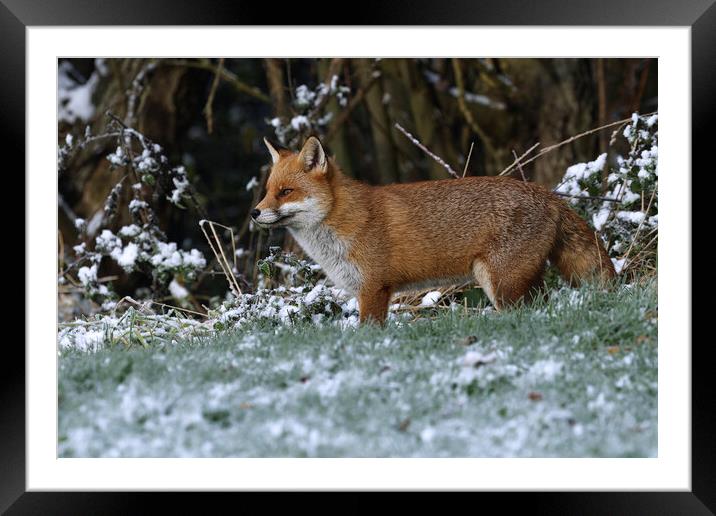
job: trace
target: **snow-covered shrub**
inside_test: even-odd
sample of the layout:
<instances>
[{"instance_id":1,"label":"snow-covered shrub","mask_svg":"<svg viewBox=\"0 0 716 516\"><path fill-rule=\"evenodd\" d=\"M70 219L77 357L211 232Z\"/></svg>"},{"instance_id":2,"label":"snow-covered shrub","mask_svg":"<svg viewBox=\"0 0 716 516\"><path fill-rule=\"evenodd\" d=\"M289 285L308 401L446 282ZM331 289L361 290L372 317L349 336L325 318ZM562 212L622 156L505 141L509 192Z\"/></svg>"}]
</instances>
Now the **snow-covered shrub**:
<instances>
[{"instance_id":1,"label":"snow-covered shrub","mask_svg":"<svg viewBox=\"0 0 716 516\"><path fill-rule=\"evenodd\" d=\"M85 80L69 61L61 61L58 66L58 93L57 97L58 107L58 121L71 124L77 121L89 122L95 114L95 108L92 98L102 77L109 73L104 59L97 58L95 62L95 71Z\"/></svg>"},{"instance_id":2,"label":"snow-covered shrub","mask_svg":"<svg viewBox=\"0 0 716 516\"><path fill-rule=\"evenodd\" d=\"M613 163L608 162L606 153L600 155L593 162L576 164L568 168L561 183L555 191L568 196L568 200L594 227L601 235L618 272L626 268L649 267L655 265L658 228L658 114L638 116L635 112L629 123L612 135L611 145L621 136L630 145L626 156L617 155Z\"/></svg>"},{"instance_id":3,"label":"snow-covered shrub","mask_svg":"<svg viewBox=\"0 0 716 516\"><path fill-rule=\"evenodd\" d=\"M206 265L206 260L198 249L180 250L175 242L167 242L167 237L159 227L153 207L162 196L179 208L184 208L185 201L194 202L194 192L183 166L171 166L161 147L136 130L125 126L114 118L107 132L93 137L88 127L83 137L78 138L68 135L58 152L58 167L63 171L69 157L76 151L95 141L110 138L117 141L116 149L106 156L111 170L122 168L127 173L115 186L106 198L101 222L93 242L87 234L87 223L80 218L74 223L83 242L73 248L77 260L61 274L61 280L75 268L79 283L90 298L101 304L103 309L112 308L117 298L110 283L99 283L97 271L103 258L111 259L127 274L139 272L152 279L153 295L168 293L178 299L183 299L188 293L177 279L191 282ZM115 235L110 228L120 210L126 210L133 223L122 226ZM126 206L120 206L123 189L130 187L131 199ZM130 185L129 178L136 181Z\"/></svg>"},{"instance_id":4,"label":"snow-covered shrub","mask_svg":"<svg viewBox=\"0 0 716 516\"><path fill-rule=\"evenodd\" d=\"M110 306L107 314L60 324L58 339L60 353L72 350L90 352L109 347L154 346L173 345L182 340L215 336L217 331L230 331L246 325L290 325L303 322L314 324L337 324L343 326L355 326L358 322L358 306L356 300L340 289L325 285L317 273L317 267L291 255L283 254L274 249L260 267L268 273L259 279L261 286L252 293L229 294L227 300L209 310L204 318L189 316L179 310L165 308L146 301L137 303L132 300L128 310L119 315L119 307ZM82 269L81 276L89 284L96 286L96 265ZM110 247L117 243L115 235L105 234ZM271 286L278 278L286 282L276 287Z\"/></svg>"},{"instance_id":5,"label":"snow-covered shrub","mask_svg":"<svg viewBox=\"0 0 716 516\"><path fill-rule=\"evenodd\" d=\"M329 99L334 97L342 108L347 105L350 88L338 84L339 80L338 76L334 75L329 84L319 83L313 90L303 83L294 90L292 105L293 116L289 119L276 117L267 122L273 127L276 137L281 144L289 148L295 148L308 136L314 134L322 136L325 129L332 118L333 112L325 113L324 109Z\"/></svg>"},{"instance_id":6,"label":"snow-covered shrub","mask_svg":"<svg viewBox=\"0 0 716 516\"><path fill-rule=\"evenodd\" d=\"M303 321L318 322L337 315L357 316L357 306L346 304L347 296L341 289L327 286L321 281L320 266L299 258L291 253L283 253L279 247L270 247L268 257L257 261L258 276L256 290L252 293L246 293L234 297L220 306L217 311L210 313L217 319L216 328L236 327L248 322L252 323L266 321L289 323Z\"/></svg>"}]
</instances>

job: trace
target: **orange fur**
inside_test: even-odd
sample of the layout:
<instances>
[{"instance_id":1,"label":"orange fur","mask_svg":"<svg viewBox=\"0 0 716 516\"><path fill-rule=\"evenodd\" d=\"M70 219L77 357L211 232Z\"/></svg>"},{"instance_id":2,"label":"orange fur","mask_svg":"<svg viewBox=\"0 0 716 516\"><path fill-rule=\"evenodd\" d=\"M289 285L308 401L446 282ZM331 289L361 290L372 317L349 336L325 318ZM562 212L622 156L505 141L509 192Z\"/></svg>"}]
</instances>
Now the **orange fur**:
<instances>
[{"instance_id":1,"label":"orange fur","mask_svg":"<svg viewBox=\"0 0 716 516\"><path fill-rule=\"evenodd\" d=\"M299 212L266 226L286 225L334 280L342 281L359 299L361 321L372 319L381 322L385 319L391 293L437 283L455 283L475 277L498 309L521 300L540 286L547 259L556 265L564 277L574 283L591 276L607 279L616 275L612 263L593 231L564 201L540 185L503 177L472 177L380 186L372 186L346 177L332 160L326 159L317 139L310 137L300 154L273 150L274 164L268 180L266 197L255 207L262 212L281 214L285 205ZM287 188L293 190L285 196L280 193Z\"/></svg>"}]
</instances>

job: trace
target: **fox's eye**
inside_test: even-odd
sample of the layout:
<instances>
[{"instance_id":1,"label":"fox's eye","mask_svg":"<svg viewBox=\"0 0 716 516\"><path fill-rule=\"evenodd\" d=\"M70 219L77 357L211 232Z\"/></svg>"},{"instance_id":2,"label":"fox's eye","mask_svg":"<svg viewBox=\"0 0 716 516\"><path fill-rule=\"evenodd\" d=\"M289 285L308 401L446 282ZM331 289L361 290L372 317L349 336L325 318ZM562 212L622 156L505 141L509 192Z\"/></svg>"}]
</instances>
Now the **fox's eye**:
<instances>
[{"instance_id":1,"label":"fox's eye","mask_svg":"<svg viewBox=\"0 0 716 516\"><path fill-rule=\"evenodd\" d=\"M294 190L290 188L283 188L279 193L280 196L286 196L292 192Z\"/></svg>"}]
</instances>

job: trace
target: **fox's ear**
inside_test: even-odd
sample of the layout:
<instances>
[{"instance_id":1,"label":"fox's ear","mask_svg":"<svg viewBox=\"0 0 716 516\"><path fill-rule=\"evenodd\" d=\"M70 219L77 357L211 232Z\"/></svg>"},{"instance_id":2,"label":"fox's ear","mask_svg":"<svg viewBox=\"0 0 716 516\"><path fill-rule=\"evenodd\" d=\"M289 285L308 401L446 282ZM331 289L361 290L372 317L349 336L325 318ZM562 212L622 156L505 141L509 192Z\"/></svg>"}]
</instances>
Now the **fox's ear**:
<instances>
[{"instance_id":1,"label":"fox's ear","mask_svg":"<svg viewBox=\"0 0 716 516\"><path fill-rule=\"evenodd\" d=\"M305 170L309 171L315 169L317 169L324 173L327 171L327 162L324 150L320 142L317 138L312 136L313 137L308 138L299 154L299 159L304 165Z\"/></svg>"},{"instance_id":2,"label":"fox's ear","mask_svg":"<svg viewBox=\"0 0 716 516\"><path fill-rule=\"evenodd\" d=\"M273 164L275 164L279 161L280 157L280 155L277 149L264 137L263 140L265 144L271 155Z\"/></svg>"}]
</instances>

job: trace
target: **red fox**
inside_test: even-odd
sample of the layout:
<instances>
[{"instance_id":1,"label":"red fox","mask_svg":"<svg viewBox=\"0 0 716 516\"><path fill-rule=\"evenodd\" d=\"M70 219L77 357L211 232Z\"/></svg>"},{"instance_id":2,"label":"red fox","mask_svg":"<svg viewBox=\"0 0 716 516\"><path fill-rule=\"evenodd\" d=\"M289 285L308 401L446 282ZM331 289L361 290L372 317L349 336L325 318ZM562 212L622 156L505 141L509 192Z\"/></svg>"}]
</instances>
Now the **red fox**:
<instances>
[{"instance_id":1,"label":"red fox","mask_svg":"<svg viewBox=\"0 0 716 516\"><path fill-rule=\"evenodd\" d=\"M607 280L615 275L614 267L600 240L583 219L556 195L539 185L505 177L471 177L379 186L369 185L345 176L333 159L327 157L318 139L310 136L299 153L277 149L264 139L273 161L265 196L252 211L252 219L262 227L286 227L305 252L321 266L332 281L357 297L361 323L371 319L381 324L385 319L391 295L396 292L476 280L497 310L526 298L541 284L547 261L555 265L563 277L573 284L588 278Z\"/></svg>"}]
</instances>

